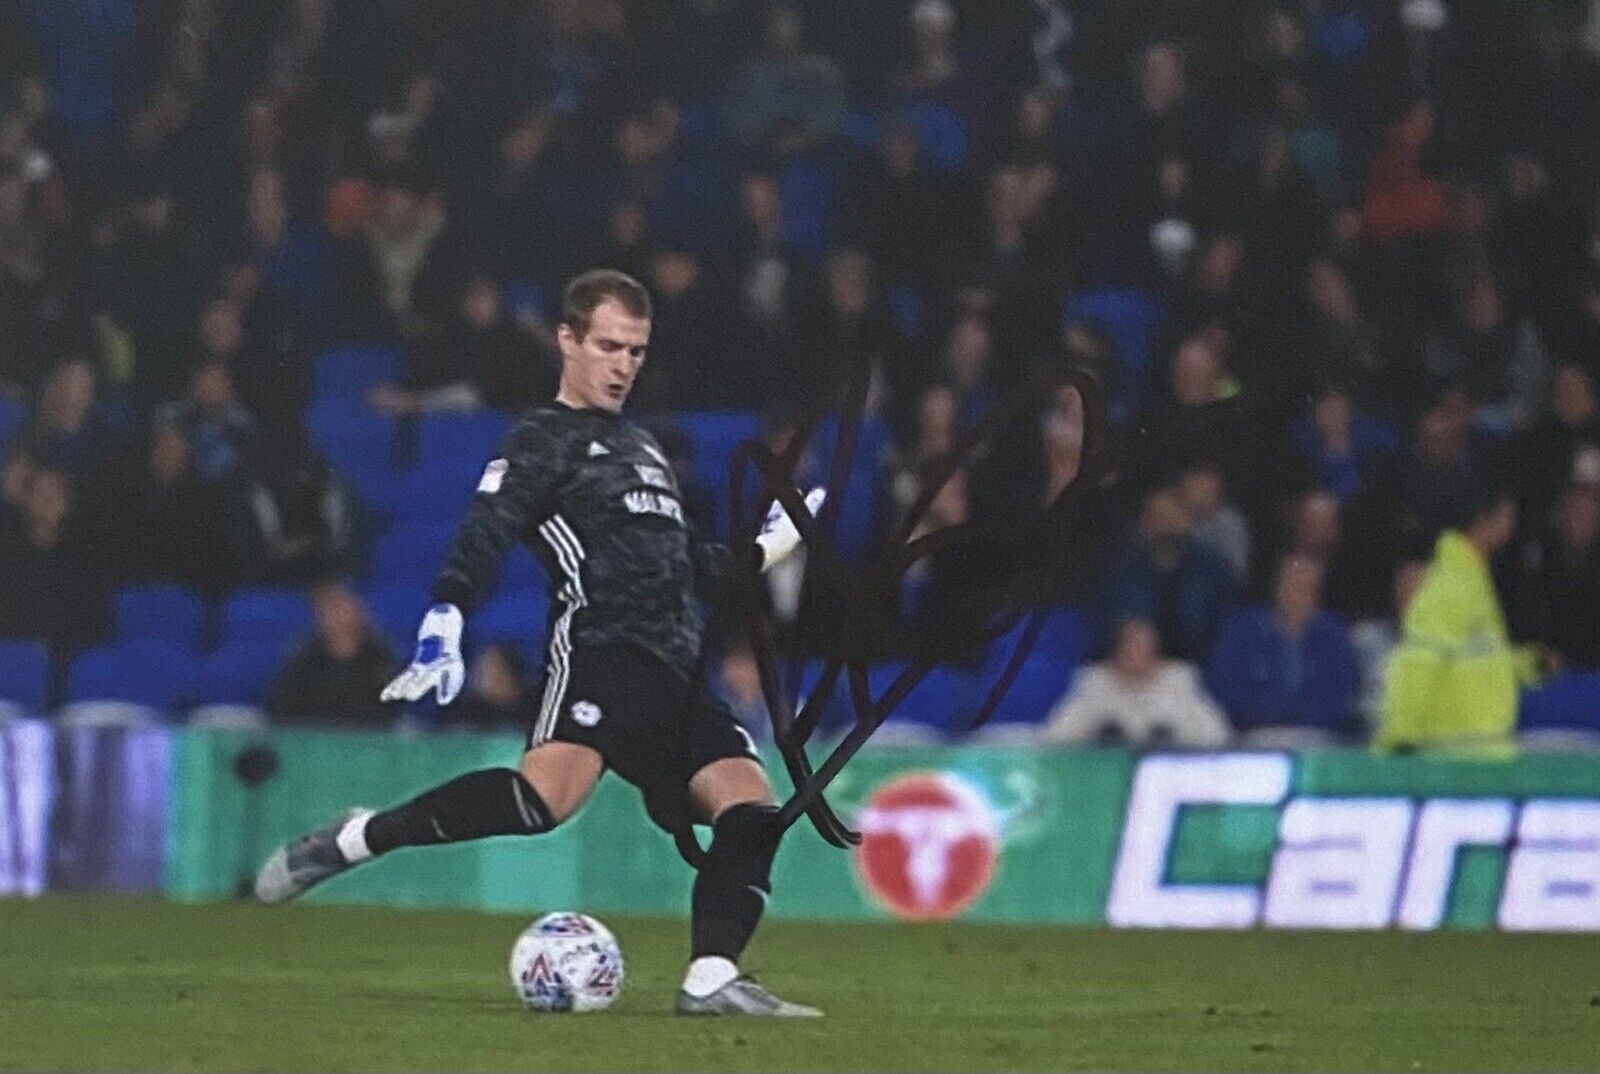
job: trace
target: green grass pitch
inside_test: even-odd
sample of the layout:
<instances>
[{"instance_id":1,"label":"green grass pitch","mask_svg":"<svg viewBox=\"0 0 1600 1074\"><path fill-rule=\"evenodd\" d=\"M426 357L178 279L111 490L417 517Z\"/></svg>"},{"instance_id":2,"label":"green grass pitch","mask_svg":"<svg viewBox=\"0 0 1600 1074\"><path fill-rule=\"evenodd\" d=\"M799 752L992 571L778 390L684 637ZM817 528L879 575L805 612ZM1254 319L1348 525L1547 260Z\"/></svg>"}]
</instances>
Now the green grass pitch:
<instances>
[{"instance_id":1,"label":"green grass pitch","mask_svg":"<svg viewBox=\"0 0 1600 1074\"><path fill-rule=\"evenodd\" d=\"M609 918L625 950L627 977L623 998L600 1014L535 1016L519 1009L504 966L522 917L318 906L266 909L240 904L187 906L105 897L49 897L38 901L0 900L0 1069L7 1070L1180 1070L1593 1070L1600 1066L1600 937L1427 934L1162 933L966 925L922 926L769 923L746 961L781 993L825 1007L829 1017L811 1022L677 1019L668 1013L684 960L687 927L679 921Z\"/></svg>"}]
</instances>

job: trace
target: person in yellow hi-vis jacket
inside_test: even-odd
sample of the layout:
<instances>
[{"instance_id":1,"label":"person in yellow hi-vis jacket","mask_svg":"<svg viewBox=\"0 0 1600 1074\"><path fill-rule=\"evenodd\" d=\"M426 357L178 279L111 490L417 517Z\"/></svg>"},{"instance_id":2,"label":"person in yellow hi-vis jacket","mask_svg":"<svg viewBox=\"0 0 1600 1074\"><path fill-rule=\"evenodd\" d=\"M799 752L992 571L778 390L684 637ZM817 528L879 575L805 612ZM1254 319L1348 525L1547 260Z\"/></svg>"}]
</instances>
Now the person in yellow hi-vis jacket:
<instances>
[{"instance_id":1,"label":"person in yellow hi-vis jacket","mask_svg":"<svg viewBox=\"0 0 1600 1074\"><path fill-rule=\"evenodd\" d=\"M1445 531L1438 539L1434 557L1403 620L1401 641L1392 658L1377 745L1384 749L1449 748L1494 753L1510 751L1516 718L1519 685L1534 680L1538 663L1533 653L1512 648L1488 564L1494 553L1511 539L1516 523L1516 504L1507 490L1484 491L1464 528Z\"/></svg>"}]
</instances>

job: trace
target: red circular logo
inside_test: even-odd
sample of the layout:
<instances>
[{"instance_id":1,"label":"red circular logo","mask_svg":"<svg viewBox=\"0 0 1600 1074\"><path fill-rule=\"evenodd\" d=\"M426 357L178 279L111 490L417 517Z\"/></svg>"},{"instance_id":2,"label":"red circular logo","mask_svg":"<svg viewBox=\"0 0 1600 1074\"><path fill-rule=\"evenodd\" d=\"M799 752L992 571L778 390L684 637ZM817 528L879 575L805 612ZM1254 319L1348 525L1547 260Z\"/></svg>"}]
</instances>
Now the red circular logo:
<instances>
[{"instance_id":1,"label":"red circular logo","mask_svg":"<svg viewBox=\"0 0 1600 1074\"><path fill-rule=\"evenodd\" d=\"M877 788L856 821L863 837L854 858L863 883L876 899L897 917L912 920L937 920L955 917L979 898L993 879L1000 843L1000 820L982 791L953 773L913 772L895 778Z\"/></svg>"}]
</instances>

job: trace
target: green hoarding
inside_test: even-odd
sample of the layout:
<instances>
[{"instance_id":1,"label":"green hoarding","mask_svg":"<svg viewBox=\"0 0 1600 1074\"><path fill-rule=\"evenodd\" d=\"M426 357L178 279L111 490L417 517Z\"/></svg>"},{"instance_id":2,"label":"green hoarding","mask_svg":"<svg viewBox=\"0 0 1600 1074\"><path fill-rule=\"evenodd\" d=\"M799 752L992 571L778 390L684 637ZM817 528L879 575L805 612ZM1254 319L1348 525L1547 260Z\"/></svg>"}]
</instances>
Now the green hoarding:
<instances>
[{"instance_id":1,"label":"green hoarding","mask_svg":"<svg viewBox=\"0 0 1600 1074\"><path fill-rule=\"evenodd\" d=\"M1497 762L1380 757L1356 751L1138 756L1125 751L1016 748L867 749L842 774L829 796L866 839L848 854L825 844L802 822L785 843L774 873L773 915L841 919L965 917L972 920L1168 926L1600 928L1600 759L1592 755L1536 756ZM186 731L174 737L174 797L166 879L172 897L202 899L232 896L271 847L357 803L381 807L466 770L514 763L520 743L512 738L284 732ZM574 907L596 912L684 914L691 875L669 838L649 824L636 791L609 775L577 818L553 834L394 854L329 884L312 896L321 900L527 911ZM276 773L252 791L235 775L241 751L264 744L277 756Z\"/></svg>"}]
</instances>

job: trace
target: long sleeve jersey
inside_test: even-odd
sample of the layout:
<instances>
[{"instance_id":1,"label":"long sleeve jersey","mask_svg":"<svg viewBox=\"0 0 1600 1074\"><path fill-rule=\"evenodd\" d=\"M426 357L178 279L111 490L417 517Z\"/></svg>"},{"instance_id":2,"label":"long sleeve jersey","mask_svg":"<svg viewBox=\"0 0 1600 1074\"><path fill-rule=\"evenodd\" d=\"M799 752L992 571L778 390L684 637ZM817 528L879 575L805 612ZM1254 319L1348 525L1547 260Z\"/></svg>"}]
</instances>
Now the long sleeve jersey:
<instances>
[{"instance_id":1,"label":"long sleeve jersey","mask_svg":"<svg viewBox=\"0 0 1600 1074\"><path fill-rule=\"evenodd\" d=\"M552 578L551 647L635 643L688 677L695 667L705 625L696 596L708 595L732 559L728 547L700 541L683 511L677 480L661 448L649 433L620 415L551 402L527 412L485 470L468 515L455 536L433 590L433 599L469 610L485 593L504 554L516 539L533 548Z\"/></svg>"}]
</instances>

